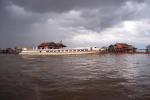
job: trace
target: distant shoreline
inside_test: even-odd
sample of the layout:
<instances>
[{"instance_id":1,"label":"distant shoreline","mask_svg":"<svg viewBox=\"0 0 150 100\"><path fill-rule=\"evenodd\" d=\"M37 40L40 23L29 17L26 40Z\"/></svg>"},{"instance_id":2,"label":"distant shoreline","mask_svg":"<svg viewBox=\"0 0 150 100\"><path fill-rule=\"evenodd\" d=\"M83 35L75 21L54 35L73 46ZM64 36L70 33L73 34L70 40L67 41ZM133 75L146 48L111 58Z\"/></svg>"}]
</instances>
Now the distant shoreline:
<instances>
[{"instance_id":1,"label":"distant shoreline","mask_svg":"<svg viewBox=\"0 0 150 100\"><path fill-rule=\"evenodd\" d=\"M149 55L150 53L150 52L145 52L147 53L143 52L129 53L125 53L117 52L119 53L107 52L108 53L102 52L104 53L100 52L98 53L88 53L91 54L97 55L106 54L115 54L113 55L117 54L115 55L120 54L140 54ZM66 53L68 54L58 54L54 53L56 54L34 54L37 55L46 55L50 56L61 55L75 55L77 54L72 54ZM18 53L0 53L0 54L5 55L21 55ZM88 55L85 53L86 54L82 53L84 54L81 53L76 55ZM31 54L26 54L29 55L33 55Z\"/></svg>"}]
</instances>

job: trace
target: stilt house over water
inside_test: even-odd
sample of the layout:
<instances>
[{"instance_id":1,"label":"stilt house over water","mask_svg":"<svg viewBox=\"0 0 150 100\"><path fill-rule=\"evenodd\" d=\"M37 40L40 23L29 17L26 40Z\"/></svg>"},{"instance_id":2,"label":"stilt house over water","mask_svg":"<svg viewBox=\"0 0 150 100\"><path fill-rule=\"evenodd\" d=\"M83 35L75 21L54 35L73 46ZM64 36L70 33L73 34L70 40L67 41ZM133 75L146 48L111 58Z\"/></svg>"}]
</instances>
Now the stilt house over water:
<instances>
[{"instance_id":1,"label":"stilt house over water","mask_svg":"<svg viewBox=\"0 0 150 100\"><path fill-rule=\"evenodd\" d=\"M126 53L124 52L128 53L132 53L136 52L137 47L136 49L134 46L126 44L127 43L117 43L113 45L110 45L108 49L110 53L111 52L123 52Z\"/></svg>"}]
</instances>

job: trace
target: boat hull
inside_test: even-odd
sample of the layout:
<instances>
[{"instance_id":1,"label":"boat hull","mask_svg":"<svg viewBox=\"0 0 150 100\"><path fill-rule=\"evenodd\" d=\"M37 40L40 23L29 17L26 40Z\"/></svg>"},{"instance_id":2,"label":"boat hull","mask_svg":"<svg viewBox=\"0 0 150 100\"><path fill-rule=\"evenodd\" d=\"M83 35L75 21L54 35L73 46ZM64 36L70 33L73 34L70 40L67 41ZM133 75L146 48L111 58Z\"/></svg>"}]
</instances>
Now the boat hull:
<instances>
[{"instance_id":1,"label":"boat hull","mask_svg":"<svg viewBox=\"0 0 150 100\"><path fill-rule=\"evenodd\" d=\"M49 52L35 51L23 51L18 54L20 55L83 55L92 54L96 54L99 52L95 51L84 51L70 52Z\"/></svg>"}]
</instances>

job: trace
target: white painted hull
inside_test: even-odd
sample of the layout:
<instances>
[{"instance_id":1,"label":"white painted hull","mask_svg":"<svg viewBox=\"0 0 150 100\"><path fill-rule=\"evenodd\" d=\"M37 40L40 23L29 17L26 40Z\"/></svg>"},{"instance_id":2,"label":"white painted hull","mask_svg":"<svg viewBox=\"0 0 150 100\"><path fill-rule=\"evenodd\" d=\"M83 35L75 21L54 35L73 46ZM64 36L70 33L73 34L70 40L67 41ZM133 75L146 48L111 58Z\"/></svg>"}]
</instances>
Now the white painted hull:
<instances>
[{"instance_id":1,"label":"white painted hull","mask_svg":"<svg viewBox=\"0 0 150 100\"><path fill-rule=\"evenodd\" d=\"M58 50L54 50L53 52L49 52L49 50L24 50L26 51L22 51L22 52L18 54L23 55L81 55L85 54L83 55L90 54L95 54L99 52L97 51L92 50L94 51L91 51L89 50L85 51L87 50L83 51L68 51L70 50L62 52L61 53L61 49L58 53Z\"/></svg>"}]
</instances>

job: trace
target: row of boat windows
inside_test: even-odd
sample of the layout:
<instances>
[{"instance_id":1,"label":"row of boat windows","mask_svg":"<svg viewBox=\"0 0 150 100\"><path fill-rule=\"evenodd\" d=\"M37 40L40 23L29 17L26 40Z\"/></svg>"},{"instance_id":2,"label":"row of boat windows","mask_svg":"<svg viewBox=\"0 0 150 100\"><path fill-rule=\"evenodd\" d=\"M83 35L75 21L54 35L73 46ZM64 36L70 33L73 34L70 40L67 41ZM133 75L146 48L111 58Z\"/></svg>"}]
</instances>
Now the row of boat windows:
<instances>
[{"instance_id":1,"label":"row of boat windows","mask_svg":"<svg viewBox=\"0 0 150 100\"><path fill-rule=\"evenodd\" d=\"M88 49L79 49L75 50L53 50L41 51L39 52L71 52L84 51L88 51Z\"/></svg>"}]
</instances>

